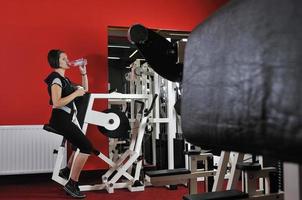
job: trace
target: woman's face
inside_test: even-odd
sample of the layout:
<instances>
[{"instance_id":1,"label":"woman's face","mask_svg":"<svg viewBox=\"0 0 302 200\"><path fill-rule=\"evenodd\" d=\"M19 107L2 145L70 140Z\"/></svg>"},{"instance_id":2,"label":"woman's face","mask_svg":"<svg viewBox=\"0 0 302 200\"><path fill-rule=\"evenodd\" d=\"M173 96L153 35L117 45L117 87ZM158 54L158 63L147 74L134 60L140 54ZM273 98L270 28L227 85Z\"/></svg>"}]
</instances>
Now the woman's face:
<instances>
[{"instance_id":1,"label":"woman's face","mask_svg":"<svg viewBox=\"0 0 302 200\"><path fill-rule=\"evenodd\" d=\"M65 53L61 53L59 59L59 66L64 69L69 69L70 68L68 64L69 62L69 61L66 54Z\"/></svg>"}]
</instances>

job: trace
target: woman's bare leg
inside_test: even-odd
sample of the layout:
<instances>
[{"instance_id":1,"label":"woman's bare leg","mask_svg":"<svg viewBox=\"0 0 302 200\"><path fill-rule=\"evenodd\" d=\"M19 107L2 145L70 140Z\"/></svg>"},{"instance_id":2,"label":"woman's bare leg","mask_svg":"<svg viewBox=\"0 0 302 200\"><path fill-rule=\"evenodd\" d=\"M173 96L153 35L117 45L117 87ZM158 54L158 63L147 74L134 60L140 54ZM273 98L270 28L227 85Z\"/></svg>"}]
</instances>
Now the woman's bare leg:
<instances>
[{"instance_id":1,"label":"woman's bare leg","mask_svg":"<svg viewBox=\"0 0 302 200\"><path fill-rule=\"evenodd\" d=\"M82 170L89 156L89 154L79 153L76 157L73 164L71 173L71 177L70 178L74 181L78 182L79 177Z\"/></svg>"},{"instance_id":2,"label":"woman's bare leg","mask_svg":"<svg viewBox=\"0 0 302 200\"><path fill-rule=\"evenodd\" d=\"M72 154L71 154L67 164L67 166L70 170L71 169L74 157L75 153L75 151L73 151Z\"/></svg>"}]
</instances>

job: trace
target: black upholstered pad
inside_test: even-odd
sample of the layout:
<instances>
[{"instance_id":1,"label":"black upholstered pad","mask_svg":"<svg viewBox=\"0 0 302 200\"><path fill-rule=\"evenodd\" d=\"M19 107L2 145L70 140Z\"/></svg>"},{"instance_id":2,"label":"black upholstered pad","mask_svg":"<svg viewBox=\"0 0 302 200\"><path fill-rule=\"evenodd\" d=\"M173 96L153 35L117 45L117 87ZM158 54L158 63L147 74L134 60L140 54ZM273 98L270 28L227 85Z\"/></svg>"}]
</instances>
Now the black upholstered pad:
<instances>
[{"instance_id":1,"label":"black upholstered pad","mask_svg":"<svg viewBox=\"0 0 302 200\"><path fill-rule=\"evenodd\" d=\"M261 165L258 163L242 162L236 164L236 169L244 170L249 171L256 171L261 170Z\"/></svg>"},{"instance_id":2,"label":"black upholstered pad","mask_svg":"<svg viewBox=\"0 0 302 200\"><path fill-rule=\"evenodd\" d=\"M287 1L281 0L233 0L193 30L186 45L183 80L182 119L182 126L184 135L188 141L203 148L240 151L273 156L280 159L302 163L302 44L302 0L296 0Z\"/></svg>"},{"instance_id":3,"label":"black upholstered pad","mask_svg":"<svg viewBox=\"0 0 302 200\"><path fill-rule=\"evenodd\" d=\"M205 193L189 195L183 197L183 200L229 200L247 198L248 196L248 195L240 191L234 190L227 190L229 191L225 191L215 192Z\"/></svg>"},{"instance_id":4,"label":"black upholstered pad","mask_svg":"<svg viewBox=\"0 0 302 200\"><path fill-rule=\"evenodd\" d=\"M45 124L43 127L43 129L49 132L56 133L54 134L64 135L52 127L48 124Z\"/></svg>"},{"instance_id":5,"label":"black upholstered pad","mask_svg":"<svg viewBox=\"0 0 302 200\"><path fill-rule=\"evenodd\" d=\"M185 168L181 168L177 169L173 169L163 170L147 171L144 173L150 177L156 177L165 176L178 175L183 174L187 174L191 173L190 170L189 170Z\"/></svg>"},{"instance_id":6,"label":"black upholstered pad","mask_svg":"<svg viewBox=\"0 0 302 200\"><path fill-rule=\"evenodd\" d=\"M187 151L184 151L184 154L187 155L197 155L201 154L201 151L199 150L191 150Z\"/></svg>"}]
</instances>

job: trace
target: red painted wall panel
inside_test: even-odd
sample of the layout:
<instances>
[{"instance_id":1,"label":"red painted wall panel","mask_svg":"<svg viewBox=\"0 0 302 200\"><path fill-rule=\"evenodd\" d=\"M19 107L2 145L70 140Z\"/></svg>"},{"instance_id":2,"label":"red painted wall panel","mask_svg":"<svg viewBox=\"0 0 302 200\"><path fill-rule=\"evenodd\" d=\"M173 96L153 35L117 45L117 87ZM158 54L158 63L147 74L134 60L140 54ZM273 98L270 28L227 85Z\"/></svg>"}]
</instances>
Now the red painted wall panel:
<instances>
[{"instance_id":1,"label":"red painted wall panel","mask_svg":"<svg viewBox=\"0 0 302 200\"><path fill-rule=\"evenodd\" d=\"M0 82L0 125L20 125L43 124L48 121L51 109L48 103L48 95L43 80L51 70L48 66L46 57L49 49L58 48L65 50L71 59L78 58L84 56L89 60L88 72L90 92L107 92L107 26L129 26L135 23L140 23L152 28L190 31L225 2L226 0L148 0L84 0L7 0L1 2L0 11ZM108 148L107 139L96 131L96 127L89 127L88 135L99 149L106 152ZM80 81L79 73L75 68L66 73L75 83ZM86 168L93 168L106 165L92 157ZM98 107L105 108L107 103L101 103Z\"/></svg>"}]
</instances>

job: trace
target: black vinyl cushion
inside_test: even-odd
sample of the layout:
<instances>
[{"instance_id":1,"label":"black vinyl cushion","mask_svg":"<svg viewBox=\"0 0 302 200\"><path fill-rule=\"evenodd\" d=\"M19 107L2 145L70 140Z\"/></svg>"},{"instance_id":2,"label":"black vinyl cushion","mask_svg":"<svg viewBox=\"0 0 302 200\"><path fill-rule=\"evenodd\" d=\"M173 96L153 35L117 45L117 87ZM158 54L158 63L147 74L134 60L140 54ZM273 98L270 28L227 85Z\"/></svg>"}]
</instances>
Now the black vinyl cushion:
<instances>
[{"instance_id":1,"label":"black vinyl cushion","mask_svg":"<svg viewBox=\"0 0 302 200\"><path fill-rule=\"evenodd\" d=\"M175 175L186 174L190 174L191 172L191 171L185 168L179 168L177 169L158 170L152 171L147 171L144 173L150 177L168 176Z\"/></svg>"},{"instance_id":2,"label":"black vinyl cushion","mask_svg":"<svg viewBox=\"0 0 302 200\"><path fill-rule=\"evenodd\" d=\"M201 153L201 151L199 150L191 150L187 151L184 151L184 154L187 155L200 155Z\"/></svg>"},{"instance_id":3,"label":"black vinyl cushion","mask_svg":"<svg viewBox=\"0 0 302 200\"><path fill-rule=\"evenodd\" d=\"M197 194L188 195L183 197L183 200L220 200L229 200L247 198L248 196L248 195L240 191L234 190L229 190L225 191L213 192Z\"/></svg>"},{"instance_id":4,"label":"black vinyl cushion","mask_svg":"<svg viewBox=\"0 0 302 200\"><path fill-rule=\"evenodd\" d=\"M45 124L43 127L43 129L49 132L56 133L54 134L64 135L52 127L48 124Z\"/></svg>"},{"instance_id":5,"label":"black vinyl cushion","mask_svg":"<svg viewBox=\"0 0 302 200\"><path fill-rule=\"evenodd\" d=\"M240 162L242 163L237 163L236 165L236 169L244 170L249 171L256 171L261 170L261 165L258 163L244 162Z\"/></svg>"},{"instance_id":6,"label":"black vinyl cushion","mask_svg":"<svg viewBox=\"0 0 302 200\"><path fill-rule=\"evenodd\" d=\"M182 125L184 136L189 142L204 148L244 152L272 156L278 159L302 163L302 36L302 0L267 0L263 1L253 0L233 0L226 5L193 30L186 45L183 78L182 111Z\"/></svg>"}]
</instances>

